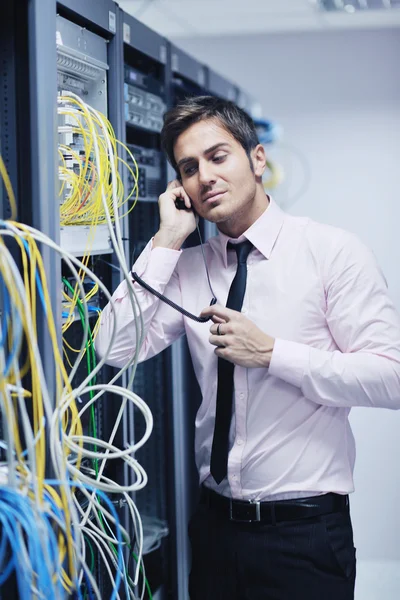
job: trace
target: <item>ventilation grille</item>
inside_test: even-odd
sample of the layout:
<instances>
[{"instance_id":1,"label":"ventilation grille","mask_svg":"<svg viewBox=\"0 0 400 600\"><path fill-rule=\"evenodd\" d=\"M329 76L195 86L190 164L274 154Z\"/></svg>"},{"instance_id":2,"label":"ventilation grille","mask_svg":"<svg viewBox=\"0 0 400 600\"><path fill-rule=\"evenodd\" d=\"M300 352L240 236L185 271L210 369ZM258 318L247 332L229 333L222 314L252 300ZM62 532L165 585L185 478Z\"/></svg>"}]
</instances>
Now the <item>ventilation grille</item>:
<instances>
[{"instance_id":1,"label":"ventilation grille","mask_svg":"<svg viewBox=\"0 0 400 600\"><path fill-rule=\"evenodd\" d=\"M69 73L78 75L82 78L89 80L95 80L99 78L103 70L95 66L91 65L84 61L67 55L62 53L59 50L57 53L57 64L59 69Z\"/></svg>"}]
</instances>

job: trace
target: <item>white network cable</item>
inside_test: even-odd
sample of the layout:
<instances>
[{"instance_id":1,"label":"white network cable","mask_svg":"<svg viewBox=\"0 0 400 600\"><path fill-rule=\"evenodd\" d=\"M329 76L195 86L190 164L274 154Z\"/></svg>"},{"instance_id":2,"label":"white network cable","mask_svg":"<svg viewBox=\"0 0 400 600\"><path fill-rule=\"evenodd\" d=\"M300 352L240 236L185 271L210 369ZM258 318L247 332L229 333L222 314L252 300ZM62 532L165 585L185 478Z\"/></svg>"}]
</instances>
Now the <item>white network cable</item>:
<instances>
[{"instance_id":1,"label":"white network cable","mask_svg":"<svg viewBox=\"0 0 400 600\"><path fill-rule=\"evenodd\" d=\"M136 334L138 342L136 346L136 351L131 360L124 368L120 370L110 383L113 383L124 372L131 366L132 367L127 387L130 390L135 375L139 351L143 341L143 322L136 296L131 279L129 267L126 262L119 220L116 219L115 224L116 234L114 234L113 226L111 217L105 197L104 190L102 192L103 206L109 228L111 240L125 278L128 285L128 291L132 306L134 317L135 315ZM112 147L106 124L102 115L86 104L85 116L89 124L93 140L94 150L96 161L100 168L101 162L94 121L91 115L93 114L102 127L102 135L106 141L108 150L110 155L112 154ZM114 214L118 214L115 165L114 161L110 161L112 174L113 196L113 200ZM110 440L113 439L120 423L126 404L125 400L121 405ZM139 576L139 570L141 559L141 549L140 551L134 580L136 586ZM70 96L76 100L82 102L74 93L66 93L65 96ZM103 460L99 472L99 477L103 473L105 466L105 460ZM98 177L101 179L101 172ZM108 351L104 356L107 357ZM140 546L142 549L142 542Z\"/></svg>"},{"instance_id":2,"label":"white network cable","mask_svg":"<svg viewBox=\"0 0 400 600\"><path fill-rule=\"evenodd\" d=\"M54 521L67 536L67 524L56 514L48 503L43 507L39 492L36 471L35 447L44 436L46 425L49 433L50 457L56 477L67 498L73 536L73 542L78 572L78 582L82 582L84 573L89 580L96 598L100 598L100 592L87 564L83 534L87 535L96 546L112 582L114 576L109 564L115 569L120 569L108 544L118 545L118 541L109 524L115 525L112 515L98 500L95 489L122 496L130 512L135 532L135 543L137 547L137 565L131 586L138 586L139 570L142 565L143 531L139 513L130 495L147 484L147 476L143 468L134 457L135 452L149 439L153 425L152 414L146 403L133 392L131 388L136 369L140 347L143 340L143 322L130 275L129 266L126 261L118 214L117 181L112 143L103 116L87 105L79 97L69 93L82 104L93 136L94 162L100 171L101 165L99 146L93 116L101 126L101 133L110 157L114 227L103 188L102 193L103 206L114 250L128 285L128 291L134 313L138 343L132 359L115 376L108 384L91 385L90 382L105 364L116 335L116 312L112 310L114 321L108 350L92 372L76 387L69 391L64 387L61 397L52 402L46 380L42 361L31 322L27 319L27 331L34 358L34 364L40 383L45 414L38 432L34 434L27 412L25 391L18 376L13 385L7 385L5 394L0 393L0 401L3 414L14 415L13 420L17 421L11 395L16 396L19 410L18 419L22 426L26 446L24 466L24 475L16 475L15 442L12 428L3 418L7 453L9 485L16 490L32 488L38 513L44 510ZM63 419L73 404L83 395L90 392L96 393L79 412L78 418L107 392L121 397L121 407L108 442L88 436L72 434L62 428ZM113 307L112 297L102 282L88 267L41 232L31 227L24 226L25 231L8 221L6 228L0 230L0 236L26 240L30 238L58 253L68 266L76 281L84 312L85 321L83 343L69 375L71 384L84 355L89 326L88 308L78 270L83 273L97 284ZM128 402L137 408L145 419L145 432L141 438L122 451L112 444ZM25 284L11 255L4 244L0 244L0 258L3 273L7 273L7 284L12 285L19 298L26 315L30 315L30 306ZM106 461L116 458L122 459L134 474L134 484L122 486L103 475ZM95 459L101 462L97 476L91 469L76 468L76 456ZM76 489L81 490L88 503L87 510L82 509L71 486L62 484L70 477L77 482ZM113 383L129 368L129 377L127 390ZM127 592L132 600L136 596L129 585L126 573L120 573ZM12 318L17 324L21 319L15 307L11 307ZM0 346L0 367L4 371L5 360L4 349ZM120 525L120 530L125 543L129 543L128 534ZM87 444L103 450L95 452L86 448ZM89 485L93 492L81 487L78 482ZM14 373L18 373L18 363L14 358ZM110 534L104 531L101 521L105 522ZM29 557L27 553L24 558L29 571ZM66 459L66 447L71 451ZM22 334L17 347L22 343Z\"/></svg>"},{"instance_id":3,"label":"white network cable","mask_svg":"<svg viewBox=\"0 0 400 600\"><path fill-rule=\"evenodd\" d=\"M120 227L119 218L115 219L115 228L116 232L114 235L113 223L106 200L104 189L102 187L101 192L104 210L112 243L122 271L128 285L128 291L135 320L137 340L136 350L130 361L116 375L110 382L110 385L125 372L128 368L132 367L126 388L131 389L135 374L139 352L143 341L143 321L130 275L130 271L125 258L123 242ZM71 92L66 92L63 96L72 98L83 106L83 111L90 128L93 141L95 159L99 172L99 179L102 180L100 152L93 115L101 125L102 135L106 142L109 154L112 157L113 151L111 142L103 115L85 103L76 95ZM118 216L118 205L116 185L117 178L115 170L115 162L110 159L111 173L112 177L113 203L114 214ZM110 445L119 427L126 405L126 399L121 404L110 439ZM137 586L142 555L140 550L134 581ZM107 458L104 458L100 466L98 478L100 478L104 470ZM84 381L78 389L80 393L87 381L93 377L93 373ZM109 347L103 358L104 363L112 345L111 340ZM142 540L139 547L142 548Z\"/></svg>"},{"instance_id":4,"label":"white network cable","mask_svg":"<svg viewBox=\"0 0 400 600\"><path fill-rule=\"evenodd\" d=\"M91 390L100 392L91 400L90 405L106 391L116 393L134 403L144 415L146 422L146 430L143 438L124 451L120 451L109 443L82 436L83 441L91 442L104 447L113 452L108 458L116 457L123 458L135 471L137 475L137 482L130 486L120 486L106 478L102 478L106 483L84 475L70 463L66 463L67 469L75 474L77 479L91 484L110 493L132 492L144 486L146 482L146 476L144 471L133 457L128 455L137 450L149 437L152 427L152 415L146 404L134 393L112 384L88 386L82 389L82 385L67 396L63 397L58 408L52 412L48 403L47 406L47 418L50 425L50 433L51 453L57 476L61 481L66 480L62 468L63 463L64 449L59 440L60 420L72 402L81 395ZM30 235L36 240L48 245L60 253L63 257L83 270L99 284L109 301L112 297L99 279L77 259L64 251L40 232L36 231L32 228L28 228ZM74 442L78 441L78 436L69 436L64 432L64 442L82 455L99 458L104 458L104 453L92 453L79 448ZM12 259L9 255L10 270L14 270L14 283L24 301L25 307L28 312L28 307L22 280ZM47 390L40 356L36 347L36 363L39 368L43 390ZM132 506L132 500L125 494L133 519L138 522L138 514ZM11 231L3 230L2 235L18 235L17 231L12 226ZM138 554L141 554L142 536L140 525L138 538L139 548ZM106 360L106 356L98 363L98 371ZM9 253L4 247L0 247L0 252ZM29 420L25 423L25 429L30 428ZM97 503L96 510L102 510ZM103 532L99 529L99 535L103 536ZM47 391L43 397L49 396ZM76 527L82 527L77 522ZM25 236L19 232L21 238ZM71 510L72 516L75 511Z\"/></svg>"}]
</instances>

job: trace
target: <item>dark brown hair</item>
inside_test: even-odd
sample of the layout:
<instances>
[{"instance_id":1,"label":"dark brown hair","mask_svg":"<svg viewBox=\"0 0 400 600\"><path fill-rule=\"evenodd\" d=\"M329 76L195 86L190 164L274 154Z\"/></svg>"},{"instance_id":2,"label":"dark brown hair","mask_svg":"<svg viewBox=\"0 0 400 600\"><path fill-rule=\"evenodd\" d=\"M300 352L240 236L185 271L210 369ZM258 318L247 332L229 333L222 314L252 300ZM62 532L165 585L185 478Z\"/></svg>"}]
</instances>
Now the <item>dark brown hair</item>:
<instances>
[{"instance_id":1,"label":"dark brown hair","mask_svg":"<svg viewBox=\"0 0 400 600\"><path fill-rule=\"evenodd\" d=\"M174 156L174 146L178 137L192 125L202 120L211 119L217 120L242 146L250 160L250 151L259 144L257 133L253 122L248 114L233 102L211 96L200 96L187 98L165 113L163 128L161 132L161 144L172 167L177 171L177 165Z\"/></svg>"}]
</instances>

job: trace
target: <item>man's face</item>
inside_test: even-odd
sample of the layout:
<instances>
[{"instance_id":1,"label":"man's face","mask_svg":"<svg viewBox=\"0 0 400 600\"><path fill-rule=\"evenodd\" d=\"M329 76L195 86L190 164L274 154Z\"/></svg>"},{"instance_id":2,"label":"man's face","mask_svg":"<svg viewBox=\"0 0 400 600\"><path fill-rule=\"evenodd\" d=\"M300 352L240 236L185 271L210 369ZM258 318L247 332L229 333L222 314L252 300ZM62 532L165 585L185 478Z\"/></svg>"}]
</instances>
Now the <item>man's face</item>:
<instances>
[{"instance_id":1,"label":"man's face","mask_svg":"<svg viewBox=\"0 0 400 600\"><path fill-rule=\"evenodd\" d=\"M177 138L174 148L174 154L184 188L191 200L194 208L198 215L216 223L221 231L230 235L238 230L238 224L243 223L248 228L265 208L265 204L260 213L260 186L261 176L265 166L265 154L261 145L251 152L252 169L247 154L239 142L216 120L207 119L192 125ZM261 190L261 203L266 204L265 195Z\"/></svg>"}]
</instances>

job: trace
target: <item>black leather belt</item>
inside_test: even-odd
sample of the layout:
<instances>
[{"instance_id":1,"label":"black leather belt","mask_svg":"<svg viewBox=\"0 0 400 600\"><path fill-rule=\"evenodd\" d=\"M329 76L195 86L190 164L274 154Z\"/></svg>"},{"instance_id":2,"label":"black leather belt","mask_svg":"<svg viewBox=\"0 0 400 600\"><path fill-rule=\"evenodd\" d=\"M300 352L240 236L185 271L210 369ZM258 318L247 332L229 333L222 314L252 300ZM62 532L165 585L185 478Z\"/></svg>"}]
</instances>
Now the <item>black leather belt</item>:
<instances>
[{"instance_id":1,"label":"black leather belt","mask_svg":"<svg viewBox=\"0 0 400 600\"><path fill-rule=\"evenodd\" d=\"M325 514L343 511L349 507L349 496L332 493L305 498L260 502L236 500L221 495L202 485L200 503L218 511L231 521L242 522L263 522L273 524L280 522L310 518Z\"/></svg>"}]
</instances>

